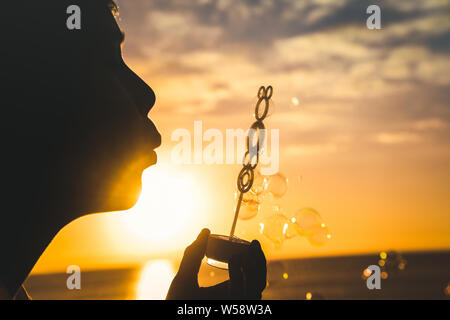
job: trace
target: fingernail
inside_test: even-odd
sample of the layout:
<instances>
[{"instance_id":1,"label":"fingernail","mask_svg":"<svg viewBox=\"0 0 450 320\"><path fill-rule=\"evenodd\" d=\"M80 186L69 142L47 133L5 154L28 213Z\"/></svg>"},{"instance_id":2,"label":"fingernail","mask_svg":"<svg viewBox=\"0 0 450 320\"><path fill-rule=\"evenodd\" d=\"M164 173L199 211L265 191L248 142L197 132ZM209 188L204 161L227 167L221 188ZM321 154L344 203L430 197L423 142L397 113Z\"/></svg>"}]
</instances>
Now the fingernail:
<instances>
[{"instance_id":1,"label":"fingernail","mask_svg":"<svg viewBox=\"0 0 450 320\"><path fill-rule=\"evenodd\" d=\"M206 228L202 229L202 230L198 236L197 239L204 237L208 237L210 233L210 230Z\"/></svg>"},{"instance_id":2,"label":"fingernail","mask_svg":"<svg viewBox=\"0 0 450 320\"><path fill-rule=\"evenodd\" d=\"M257 248L261 249L261 246L259 241L257 240L253 240L251 243L251 247Z\"/></svg>"}]
</instances>

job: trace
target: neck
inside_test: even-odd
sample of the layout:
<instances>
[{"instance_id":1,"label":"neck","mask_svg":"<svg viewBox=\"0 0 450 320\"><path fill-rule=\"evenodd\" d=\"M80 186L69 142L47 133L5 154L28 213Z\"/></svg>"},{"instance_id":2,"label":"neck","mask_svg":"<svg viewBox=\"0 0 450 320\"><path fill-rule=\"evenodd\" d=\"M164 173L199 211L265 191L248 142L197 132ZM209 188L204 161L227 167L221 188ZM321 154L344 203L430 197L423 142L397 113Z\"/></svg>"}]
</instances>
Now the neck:
<instances>
[{"instance_id":1,"label":"neck","mask_svg":"<svg viewBox=\"0 0 450 320\"><path fill-rule=\"evenodd\" d=\"M27 190L26 185L20 188L14 187L10 188L12 191L8 198L5 197L3 202L12 204L2 209L2 222L0 225L0 249L2 253L2 262L0 265L0 286L3 286L11 297L13 297L53 238L63 226L70 222L76 214L75 211L69 211L63 206L64 200L60 195L54 192L42 192L42 190L52 190L41 185L40 188L34 187L33 190ZM24 196L25 194L34 195L28 198Z\"/></svg>"}]
</instances>

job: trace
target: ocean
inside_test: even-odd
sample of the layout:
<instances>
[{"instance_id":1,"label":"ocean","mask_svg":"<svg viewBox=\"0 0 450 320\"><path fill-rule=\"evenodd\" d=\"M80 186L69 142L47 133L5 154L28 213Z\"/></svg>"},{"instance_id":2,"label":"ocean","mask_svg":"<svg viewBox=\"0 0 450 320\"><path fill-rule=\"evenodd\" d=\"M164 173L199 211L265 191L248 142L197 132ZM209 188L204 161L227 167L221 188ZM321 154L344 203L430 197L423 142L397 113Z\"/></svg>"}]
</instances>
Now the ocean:
<instances>
[{"instance_id":1,"label":"ocean","mask_svg":"<svg viewBox=\"0 0 450 320\"><path fill-rule=\"evenodd\" d=\"M450 299L450 251L416 252L403 253L387 252L387 258L374 254L367 255L278 260L268 262L268 285L263 294L263 299L288 299L292 300L319 299ZM169 260L151 260L146 265L120 269L99 270L82 272L80 280L81 288L69 290L66 283L69 275L64 273L31 275L24 284L30 295L34 299L164 299L177 266ZM200 286L209 286L227 279L227 271L216 269L203 262L199 275ZM381 265L381 288L369 290L367 286L364 271L369 265Z\"/></svg>"}]
</instances>

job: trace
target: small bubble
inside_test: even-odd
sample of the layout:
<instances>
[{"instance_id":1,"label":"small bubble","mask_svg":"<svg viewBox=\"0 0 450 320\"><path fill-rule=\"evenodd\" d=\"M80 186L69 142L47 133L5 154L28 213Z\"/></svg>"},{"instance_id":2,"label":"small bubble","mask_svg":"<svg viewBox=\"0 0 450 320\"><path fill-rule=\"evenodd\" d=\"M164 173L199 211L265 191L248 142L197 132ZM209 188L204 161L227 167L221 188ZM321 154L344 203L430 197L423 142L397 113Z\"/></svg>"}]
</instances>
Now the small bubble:
<instances>
[{"instance_id":1,"label":"small bubble","mask_svg":"<svg viewBox=\"0 0 450 320\"><path fill-rule=\"evenodd\" d=\"M326 226L322 227L322 225L320 226L316 226L311 229L311 233L307 236L310 243L314 245L319 246L325 244L327 240L331 239L331 236L327 227Z\"/></svg>"},{"instance_id":2,"label":"small bubble","mask_svg":"<svg viewBox=\"0 0 450 320\"><path fill-rule=\"evenodd\" d=\"M254 177L253 183L251 189L250 188L251 193L258 195L260 195L264 193L267 189L268 181L266 176L261 175L259 171L256 171Z\"/></svg>"},{"instance_id":3,"label":"small bubble","mask_svg":"<svg viewBox=\"0 0 450 320\"><path fill-rule=\"evenodd\" d=\"M289 222L286 222L283 228L283 233L286 239L290 239L295 237L296 235L297 237L296 227L294 223L287 221Z\"/></svg>"},{"instance_id":4,"label":"small bubble","mask_svg":"<svg viewBox=\"0 0 450 320\"><path fill-rule=\"evenodd\" d=\"M294 96L290 100L290 108L293 109L297 109L300 105L300 100L299 98Z\"/></svg>"},{"instance_id":5,"label":"small bubble","mask_svg":"<svg viewBox=\"0 0 450 320\"><path fill-rule=\"evenodd\" d=\"M241 206L239 212L239 219L244 220L248 220L254 218L260 212L261 204L261 199L256 195L249 192L243 195Z\"/></svg>"},{"instance_id":6,"label":"small bubble","mask_svg":"<svg viewBox=\"0 0 450 320\"><path fill-rule=\"evenodd\" d=\"M311 234L314 228L321 225L322 223L320 215L314 209L308 208L304 208L297 211L294 215L295 223L297 228L297 232L302 236Z\"/></svg>"},{"instance_id":7,"label":"small bubble","mask_svg":"<svg viewBox=\"0 0 450 320\"><path fill-rule=\"evenodd\" d=\"M286 238L287 229L285 225L290 221L285 215L278 213L267 218L260 224L261 228L260 229L260 233L277 245L281 245Z\"/></svg>"},{"instance_id":8,"label":"small bubble","mask_svg":"<svg viewBox=\"0 0 450 320\"><path fill-rule=\"evenodd\" d=\"M284 196L287 191L288 185L288 180L283 174L279 173L276 174L271 176L267 176L267 192L270 192L274 197L274 198L278 199Z\"/></svg>"}]
</instances>

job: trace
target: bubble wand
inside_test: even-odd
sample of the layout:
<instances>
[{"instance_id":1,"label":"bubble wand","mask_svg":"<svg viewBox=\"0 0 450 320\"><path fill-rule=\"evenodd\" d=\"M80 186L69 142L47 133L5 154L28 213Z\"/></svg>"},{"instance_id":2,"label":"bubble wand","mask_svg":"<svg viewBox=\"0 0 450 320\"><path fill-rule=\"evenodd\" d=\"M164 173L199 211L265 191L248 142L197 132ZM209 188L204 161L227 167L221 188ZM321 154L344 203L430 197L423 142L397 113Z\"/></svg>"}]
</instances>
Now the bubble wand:
<instances>
[{"instance_id":1,"label":"bubble wand","mask_svg":"<svg viewBox=\"0 0 450 320\"><path fill-rule=\"evenodd\" d=\"M273 93L272 85L267 87L261 86L258 91L258 102L256 103L254 115L256 120L251 126L247 136L247 150L245 153L243 161L243 167L240 172L237 179L237 187L240 193L238 201L236 206L234 218L231 230L229 236L212 234L209 238L206 251L207 263L213 266L220 268L227 269L229 260L233 255L245 252L250 244L248 241L238 238L234 236L236 225L244 194L248 192L252 187L254 180L254 171L258 164L259 160L259 155L261 151L261 143L265 138L265 127L263 121L268 116L269 106L269 102ZM262 114L260 108L264 101L264 108Z\"/></svg>"}]
</instances>

